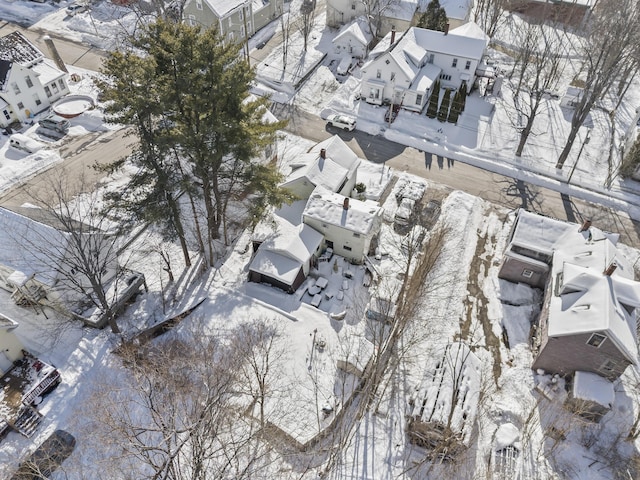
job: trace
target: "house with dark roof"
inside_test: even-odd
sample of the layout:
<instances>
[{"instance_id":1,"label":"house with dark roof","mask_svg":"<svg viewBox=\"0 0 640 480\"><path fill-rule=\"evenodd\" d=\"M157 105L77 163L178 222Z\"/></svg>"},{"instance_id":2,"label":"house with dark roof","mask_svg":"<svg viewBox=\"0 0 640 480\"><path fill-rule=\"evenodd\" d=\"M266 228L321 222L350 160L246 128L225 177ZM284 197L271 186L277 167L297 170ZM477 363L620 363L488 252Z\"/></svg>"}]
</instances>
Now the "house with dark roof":
<instances>
[{"instance_id":1,"label":"house with dark roof","mask_svg":"<svg viewBox=\"0 0 640 480\"><path fill-rule=\"evenodd\" d=\"M15 121L23 121L47 109L56 101L69 93L67 73L61 70L21 33L16 31L0 38L0 126L6 126Z\"/></svg>"},{"instance_id":2,"label":"house with dark roof","mask_svg":"<svg viewBox=\"0 0 640 480\"><path fill-rule=\"evenodd\" d=\"M511 233L498 276L506 280L525 283L545 290L544 300L533 343L535 356L533 368L552 373L571 376L577 371L590 372L601 376L611 381L617 379L629 365L637 363L638 355L636 332L636 309L640 308L640 283L634 280L634 269L617 247L618 235L603 232L586 221L581 225L568 223L520 210Z\"/></svg>"}]
</instances>

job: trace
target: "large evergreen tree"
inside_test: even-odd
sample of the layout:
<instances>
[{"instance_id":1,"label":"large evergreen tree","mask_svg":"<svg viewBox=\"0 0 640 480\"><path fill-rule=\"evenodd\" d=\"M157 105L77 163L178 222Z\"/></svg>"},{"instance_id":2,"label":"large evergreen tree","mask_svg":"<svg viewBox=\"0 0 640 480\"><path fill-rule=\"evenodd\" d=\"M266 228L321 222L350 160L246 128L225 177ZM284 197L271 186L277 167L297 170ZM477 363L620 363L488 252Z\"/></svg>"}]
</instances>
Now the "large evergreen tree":
<instances>
[{"instance_id":1,"label":"large evergreen tree","mask_svg":"<svg viewBox=\"0 0 640 480\"><path fill-rule=\"evenodd\" d=\"M445 9L440 6L439 0L431 0L422 14L419 18L417 26L422 28L439 31L446 31L448 21Z\"/></svg>"},{"instance_id":2,"label":"large evergreen tree","mask_svg":"<svg viewBox=\"0 0 640 480\"><path fill-rule=\"evenodd\" d=\"M429 100L426 115L430 118L436 118L438 109L439 98L440 92L440 83L439 79L433 84Z\"/></svg>"},{"instance_id":3,"label":"large evergreen tree","mask_svg":"<svg viewBox=\"0 0 640 480\"><path fill-rule=\"evenodd\" d=\"M227 243L227 212L232 202L250 201L246 218L237 219L243 225L257 222L266 206L288 201L291 197L277 186L281 179L274 166L264 161L257 161L275 140L276 133L284 123L269 121L266 115L267 100L249 97L249 87L256 74L241 58L239 45L223 41L214 29L203 30L183 24L170 24L160 21L150 25L134 43L142 58L129 54L111 54L104 71L112 81L108 98L119 99L109 110L121 117L145 118L136 125L143 151L151 151L163 161L151 162L143 154L139 163L143 171L156 178L154 185L141 188L146 195L157 188L158 197L187 192L194 203L192 209L197 219L196 200L202 200L207 231L198 233L201 247L207 255L210 265L215 261L213 241L223 236ZM163 211L163 201L148 208L146 198L136 205L147 216L157 207ZM127 68L118 58L126 58L143 67L138 69ZM169 226L178 229L172 215ZM127 89L119 88L122 83L134 86ZM169 122L161 121L165 116Z\"/></svg>"},{"instance_id":4,"label":"large evergreen tree","mask_svg":"<svg viewBox=\"0 0 640 480\"><path fill-rule=\"evenodd\" d=\"M445 122L448 117L451 95L451 89L447 88L445 91L437 116L437 119L441 122Z\"/></svg>"}]
</instances>

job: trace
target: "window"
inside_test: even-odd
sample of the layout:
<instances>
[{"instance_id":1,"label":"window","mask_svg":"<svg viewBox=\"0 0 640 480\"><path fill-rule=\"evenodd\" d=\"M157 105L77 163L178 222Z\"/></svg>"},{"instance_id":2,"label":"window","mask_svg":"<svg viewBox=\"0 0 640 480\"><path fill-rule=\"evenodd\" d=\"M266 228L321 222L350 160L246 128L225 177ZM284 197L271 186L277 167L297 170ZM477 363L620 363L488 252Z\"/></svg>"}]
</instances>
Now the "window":
<instances>
[{"instance_id":1,"label":"window","mask_svg":"<svg viewBox=\"0 0 640 480\"><path fill-rule=\"evenodd\" d=\"M603 335L598 333L593 333L587 342L587 344L595 347L598 348L601 346L606 339L606 336Z\"/></svg>"},{"instance_id":2,"label":"window","mask_svg":"<svg viewBox=\"0 0 640 480\"><path fill-rule=\"evenodd\" d=\"M247 32L249 32L250 34L251 30L251 22L249 21L247 21Z\"/></svg>"},{"instance_id":3,"label":"window","mask_svg":"<svg viewBox=\"0 0 640 480\"><path fill-rule=\"evenodd\" d=\"M6 120L10 120L11 118L11 116L9 112L7 111L9 110L3 110L3 113L6 119Z\"/></svg>"},{"instance_id":4,"label":"window","mask_svg":"<svg viewBox=\"0 0 640 480\"><path fill-rule=\"evenodd\" d=\"M380 98L380 90L378 89L371 88L370 91L369 98L378 99Z\"/></svg>"},{"instance_id":5,"label":"window","mask_svg":"<svg viewBox=\"0 0 640 480\"><path fill-rule=\"evenodd\" d=\"M28 74L25 78L25 81L29 89L33 87L33 83L29 75Z\"/></svg>"},{"instance_id":6,"label":"window","mask_svg":"<svg viewBox=\"0 0 640 480\"><path fill-rule=\"evenodd\" d=\"M47 86L45 86L44 89L47 96L47 97L51 97L52 94L50 88Z\"/></svg>"},{"instance_id":7,"label":"window","mask_svg":"<svg viewBox=\"0 0 640 480\"><path fill-rule=\"evenodd\" d=\"M610 373L614 371L616 367L616 362L613 361L609 359L602 364L602 366L598 369L603 372Z\"/></svg>"},{"instance_id":8,"label":"window","mask_svg":"<svg viewBox=\"0 0 640 480\"><path fill-rule=\"evenodd\" d=\"M416 105L420 105L422 104L423 96L422 94L417 94L416 97Z\"/></svg>"},{"instance_id":9,"label":"window","mask_svg":"<svg viewBox=\"0 0 640 480\"><path fill-rule=\"evenodd\" d=\"M12 81L11 86L13 89L15 94L20 94L21 92L21 91L17 83Z\"/></svg>"},{"instance_id":10,"label":"window","mask_svg":"<svg viewBox=\"0 0 640 480\"><path fill-rule=\"evenodd\" d=\"M381 71L379 68L376 73L376 78L379 79L381 78Z\"/></svg>"},{"instance_id":11,"label":"window","mask_svg":"<svg viewBox=\"0 0 640 480\"><path fill-rule=\"evenodd\" d=\"M360 233L358 233L354 232L353 235L355 238L360 238L361 234L360 236Z\"/></svg>"},{"instance_id":12,"label":"window","mask_svg":"<svg viewBox=\"0 0 640 480\"><path fill-rule=\"evenodd\" d=\"M232 19L230 16L228 19L228 23L229 27L232 27L233 23L232 25Z\"/></svg>"},{"instance_id":13,"label":"window","mask_svg":"<svg viewBox=\"0 0 640 480\"><path fill-rule=\"evenodd\" d=\"M451 75L446 74L442 74L441 73L440 78L443 80L447 81L451 80Z\"/></svg>"},{"instance_id":14,"label":"window","mask_svg":"<svg viewBox=\"0 0 640 480\"><path fill-rule=\"evenodd\" d=\"M244 37L245 35L245 30L244 26L241 26L240 33L240 37Z\"/></svg>"},{"instance_id":15,"label":"window","mask_svg":"<svg viewBox=\"0 0 640 480\"><path fill-rule=\"evenodd\" d=\"M203 7L202 0L196 0L196 8L199 10L203 10Z\"/></svg>"},{"instance_id":16,"label":"window","mask_svg":"<svg viewBox=\"0 0 640 480\"><path fill-rule=\"evenodd\" d=\"M230 32L229 32L228 36L230 41L233 41L234 39L234 32L232 31Z\"/></svg>"},{"instance_id":17,"label":"window","mask_svg":"<svg viewBox=\"0 0 640 480\"><path fill-rule=\"evenodd\" d=\"M22 102L18 102L18 104L17 105L20 110L23 110L24 108L24 104Z\"/></svg>"},{"instance_id":18,"label":"window","mask_svg":"<svg viewBox=\"0 0 640 480\"><path fill-rule=\"evenodd\" d=\"M390 60L388 59L386 59L385 62L388 66L390 64Z\"/></svg>"},{"instance_id":19,"label":"window","mask_svg":"<svg viewBox=\"0 0 640 480\"><path fill-rule=\"evenodd\" d=\"M429 56L428 61L429 64L433 64L434 60L434 55L432 52Z\"/></svg>"},{"instance_id":20,"label":"window","mask_svg":"<svg viewBox=\"0 0 640 480\"><path fill-rule=\"evenodd\" d=\"M532 278L534 272L533 271L528 269L524 269L522 272L522 276L526 278Z\"/></svg>"},{"instance_id":21,"label":"window","mask_svg":"<svg viewBox=\"0 0 640 480\"><path fill-rule=\"evenodd\" d=\"M33 98L36 105L37 106L41 105L41 103L42 103L37 94L33 94Z\"/></svg>"},{"instance_id":22,"label":"window","mask_svg":"<svg viewBox=\"0 0 640 480\"><path fill-rule=\"evenodd\" d=\"M322 223L322 227L324 228L328 228L328 225L324 223Z\"/></svg>"},{"instance_id":23,"label":"window","mask_svg":"<svg viewBox=\"0 0 640 480\"><path fill-rule=\"evenodd\" d=\"M344 245L343 248L344 250L348 251L352 251L352 248L348 246Z\"/></svg>"},{"instance_id":24,"label":"window","mask_svg":"<svg viewBox=\"0 0 640 480\"><path fill-rule=\"evenodd\" d=\"M244 17L243 16L243 8L239 10L239 20L242 21Z\"/></svg>"},{"instance_id":25,"label":"window","mask_svg":"<svg viewBox=\"0 0 640 480\"><path fill-rule=\"evenodd\" d=\"M51 88L54 93L58 93L58 87L56 83L54 81L51 85Z\"/></svg>"},{"instance_id":26,"label":"window","mask_svg":"<svg viewBox=\"0 0 640 480\"><path fill-rule=\"evenodd\" d=\"M63 79L59 79L58 82L60 88L63 92L66 88L66 85Z\"/></svg>"},{"instance_id":27,"label":"window","mask_svg":"<svg viewBox=\"0 0 640 480\"><path fill-rule=\"evenodd\" d=\"M190 26L196 26L196 19L195 15L191 14L190 14L188 18L188 22Z\"/></svg>"},{"instance_id":28,"label":"window","mask_svg":"<svg viewBox=\"0 0 640 480\"><path fill-rule=\"evenodd\" d=\"M390 76L390 80L393 81L394 81L395 77L395 72L392 72Z\"/></svg>"},{"instance_id":29,"label":"window","mask_svg":"<svg viewBox=\"0 0 640 480\"><path fill-rule=\"evenodd\" d=\"M452 62L452 68L458 67L457 66L458 59L456 58L454 58Z\"/></svg>"},{"instance_id":30,"label":"window","mask_svg":"<svg viewBox=\"0 0 640 480\"><path fill-rule=\"evenodd\" d=\"M471 61L469 60L467 60L465 66L465 70L469 70L471 66Z\"/></svg>"},{"instance_id":31,"label":"window","mask_svg":"<svg viewBox=\"0 0 640 480\"><path fill-rule=\"evenodd\" d=\"M354 10L356 10L356 4L354 3L351 4L351 9Z\"/></svg>"}]
</instances>

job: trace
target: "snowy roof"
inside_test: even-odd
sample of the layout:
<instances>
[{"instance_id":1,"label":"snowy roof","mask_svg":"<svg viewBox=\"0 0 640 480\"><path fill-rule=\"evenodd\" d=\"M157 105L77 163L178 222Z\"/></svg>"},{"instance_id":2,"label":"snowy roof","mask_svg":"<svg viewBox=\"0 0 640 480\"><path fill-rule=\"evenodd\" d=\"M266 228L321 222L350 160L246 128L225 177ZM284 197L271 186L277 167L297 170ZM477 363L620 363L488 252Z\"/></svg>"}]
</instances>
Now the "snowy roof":
<instances>
[{"instance_id":1,"label":"snowy roof","mask_svg":"<svg viewBox=\"0 0 640 480\"><path fill-rule=\"evenodd\" d=\"M0 59L11 61L27 67L42 60L44 56L42 52L30 42L27 39L22 33L15 31L5 36L0 38Z\"/></svg>"},{"instance_id":2,"label":"snowy roof","mask_svg":"<svg viewBox=\"0 0 640 480\"><path fill-rule=\"evenodd\" d=\"M382 216L382 208L374 202L364 202L356 199L348 198L319 186L313 192L308 201L303 214L304 219L310 218L324 223L341 227L353 232L363 234L368 234L372 229L376 223L376 218ZM348 208L344 209L344 201L348 199Z\"/></svg>"},{"instance_id":3,"label":"snowy roof","mask_svg":"<svg viewBox=\"0 0 640 480\"><path fill-rule=\"evenodd\" d=\"M481 367L480 360L474 355L466 344L457 342L448 345L439 355L429 356L430 362L427 366L425 375L415 394L414 405L411 416L426 423L437 423L444 426L449 426L453 432L459 432L462 436L463 443L468 443L475 421L480 393Z\"/></svg>"},{"instance_id":4,"label":"snowy roof","mask_svg":"<svg viewBox=\"0 0 640 480\"><path fill-rule=\"evenodd\" d=\"M290 284L294 281L302 265L306 263L321 244L323 239L323 235L307 225L294 226L284 221L280 223L278 232L271 236L261 244L250 266L250 270L264 274Z\"/></svg>"},{"instance_id":5,"label":"snowy roof","mask_svg":"<svg viewBox=\"0 0 640 480\"><path fill-rule=\"evenodd\" d=\"M44 284L52 286L56 283L58 276L55 263L51 256L60 257L64 255L70 243L70 234L62 232L53 227L27 217L5 208L0 207L0 243L3 247L0 251L0 264L23 273L28 276L35 275L35 279ZM43 212L39 209L30 208L36 213ZM26 213L26 209L22 209L21 213Z\"/></svg>"},{"instance_id":6,"label":"snowy roof","mask_svg":"<svg viewBox=\"0 0 640 480\"><path fill-rule=\"evenodd\" d=\"M640 308L640 283L622 276L606 275L599 269L562 262L561 284L556 286L559 295L551 295L548 324L548 336L554 337L596 332L602 332L613 342L621 353L631 362L636 363L638 352L636 342L635 319L625 307ZM554 256L554 268L556 261Z\"/></svg>"},{"instance_id":7,"label":"snowy roof","mask_svg":"<svg viewBox=\"0 0 640 480\"><path fill-rule=\"evenodd\" d=\"M373 36L370 31L368 23L364 17L358 17L348 24L342 27L332 42L335 43L346 37L351 36L358 40L362 45L367 46L373 38Z\"/></svg>"},{"instance_id":8,"label":"snowy roof","mask_svg":"<svg viewBox=\"0 0 640 480\"><path fill-rule=\"evenodd\" d=\"M47 60L45 60L33 66L32 65L31 70L37 74L41 83L44 85L53 81L64 75L64 72L57 68L54 64Z\"/></svg>"},{"instance_id":9,"label":"snowy roof","mask_svg":"<svg viewBox=\"0 0 640 480\"><path fill-rule=\"evenodd\" d=\"M212 10L219 18L223 17L233 10L239 7L248 3L247 0L205 0L206 2Z\"/></svg>"},{"instance_id":10,"label":"snowy roof","mask_svg":"<svg viewBox=\"0 0 640 480\"><path fill-rule=\"evenodd\" d=\"M479 39L484 41L488 43L490 41L490 37L485 33L479 25L474 22L468 22L456 28L449 31L449 35L455 35L462 36Z\"/></svg>"},{"instance_id":11,"label":"snowy roof","mask_svg":"<svg viewBox=\"0 0 640 480\"><path fill-rule=\"evenodd\" d=\"M321 150L325 149L327 158L328 156L334 161L351 172L355 170L360 165L361 161L359 158L350 148L337 134L328 139L317 144L311 148L309 152L320 154Z\"/></svg>"},{"instance_id":12,"label":"snowy roof","mask_svg":"<svg viewBox=\"0 0 640 480\"><path fill-rule=\"evenodd\" d=\"M436 81L440 74L442 69L432 64L426 64L420 71L416 76L410 87L411 90L415 90L419 92L424 92L430 89L432 84Z\"/></svg>"},{"instance_id":13,"label":"snowy roof","mask_svg":"<svg viewBox=\"0 0 640 480\"><path fill-rule=\"evenodd\" d=\"M330 158L323 158L319 155L315 153L309 153L301 156L298 160L299 164L304 166L295 170L288 176L286 181L283 185L285 186L293 181L303 177L315 186L322 186L332 191L338 191L343 183L348 174L348 170L337 163Z\"/></svg>"},{"instance_id":14,"label":"snowy roof","mask_svg":"<svg viewBox=\"0 0 640 480\"><path fill-rule=\"evenodd\" d=\"M472 4L471 0L440 0L440 6L445 9L446 13L448 19L453 19L464 20L468 17Z\"/></svg>"},{"instance_id":15,"label":"snowy roof","mask_svg":"<svg viewBox=\"0 0 640 480\"><path fill-rule=\"evenodd\" d=\"M394 32L389 32L383 37L369 53L369 58L374 59L384 53L390 48L391 44L391 38ZM400 39L404 32L395 32L396 43Z\"/></svg>"},{"instance_id":16,"label":"snowy roof","mask_svg":"<svg viewBox=\"0 0 640 480\"><path fill-rule=\"evenodd\" d=\"M396 19L400 20L411 21L417 9L418 5L418 0L399 0L387 3L388 7L384 12L384 17L391 19Z\"/></svg>"},{"instance_id":17,"label":"snowy roof","mask_svg":"<svg viewBox=\"0 0 640 480\"><path fill-rule=\"evenodd\" d=\"M572 394L573 398L593 401L603 406L610 408L613 404L615 395L614 390L613 383L598 375L590 372L576 371L573 380L573 389Z\"/></svg>"},{"instance_id":18,"label":"snowy roof","mask_svg":"<svg viewBox=\"0 0 640 480\"><path fill-rule=\"evenodd\" d=\"M469 33L463 31L463 34L457 34L449 32L446 36L444 32L412 27L404 37L409 37L408 41L414 42L422 46L427 50L431 52L440 53L458 57L479 59L483 56L484 51L488 44L488 39L480 39L473 36L468 36Z\"/></svg>"}]
</instances>

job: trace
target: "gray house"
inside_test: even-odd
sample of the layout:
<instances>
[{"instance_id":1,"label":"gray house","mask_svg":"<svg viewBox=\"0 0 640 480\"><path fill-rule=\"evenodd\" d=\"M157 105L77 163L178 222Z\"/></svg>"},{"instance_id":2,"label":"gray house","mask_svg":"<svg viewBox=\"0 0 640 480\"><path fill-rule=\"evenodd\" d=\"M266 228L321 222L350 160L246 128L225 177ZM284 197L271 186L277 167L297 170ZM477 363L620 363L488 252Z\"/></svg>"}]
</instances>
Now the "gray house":
<instances>
[{"instance_id":1,"label":"gray house","mask_svg":"<svg viewBox=\"0 0 640 480\"><path fill-rule=\"evenodd\" d=\"M208 28L217 28L221 36L231 41L241 42L252 36L258 31L283 13L283 0L265 0L258 2L247 0L186 0L183 13L184 21L193 26L198 25Z\"/></svg>"},{"instance_id":2,"label":"gray house","mask_svg":"<svg viewBox=\"0 0 640 480\"><path fill-rule=\"evenodd\" d=\"M604 232L594 227L587 221L580 225L563 222L520 210L498 275L504 279L545 288L544 302L533 344L536 353L533 368L569 376L577 371L592 372L610 380L618 378L630 364L636 364L638 356L635 311L640 305L640 283L634 281L633 268L616 247L618 236Z\"/></svg>"}]
</instances>

